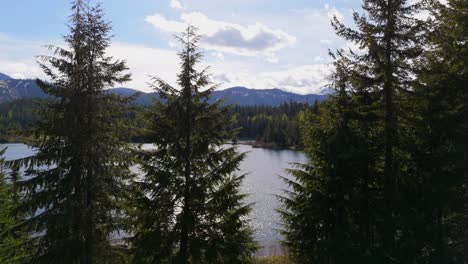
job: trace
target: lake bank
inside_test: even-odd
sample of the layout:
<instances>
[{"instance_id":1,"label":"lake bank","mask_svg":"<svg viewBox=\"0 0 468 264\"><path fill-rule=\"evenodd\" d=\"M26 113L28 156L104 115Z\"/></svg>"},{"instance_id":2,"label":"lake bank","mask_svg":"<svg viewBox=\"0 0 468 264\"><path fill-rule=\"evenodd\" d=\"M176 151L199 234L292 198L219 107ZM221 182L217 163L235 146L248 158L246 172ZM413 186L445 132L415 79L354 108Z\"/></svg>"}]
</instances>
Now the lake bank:
<instances>
[{"instance_id":1,"label":"lake bank","mask_svg":"<svg viewBox=\"0 0 468 264\"><path fill-rule=\"evenodd\" d=\"M299 151L303 151L303 148L302 148L295 146L284 146L273 142L269 142L250 140L240 140L236 143L243 145L246 145L251 146L254 148L261 148L279 150L286 150Z\"/></svg>"}]
</instances>

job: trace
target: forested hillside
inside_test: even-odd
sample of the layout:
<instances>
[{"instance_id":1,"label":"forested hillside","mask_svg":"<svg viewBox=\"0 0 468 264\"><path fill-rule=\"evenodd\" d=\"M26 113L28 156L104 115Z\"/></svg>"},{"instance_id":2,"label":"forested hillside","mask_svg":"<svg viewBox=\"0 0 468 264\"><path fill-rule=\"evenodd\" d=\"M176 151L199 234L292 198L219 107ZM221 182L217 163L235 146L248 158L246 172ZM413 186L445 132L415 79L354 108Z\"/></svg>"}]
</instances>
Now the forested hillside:
<instances>
[{"instance_id":1,"label":"forested hillside","mask_svg":"<svg viewBox=\"0 0 468 264\"><path fill-rule=\"evenodd\" d=\"M40 102L29 99L22 99L0 104L0 142L19 142L24 140L24 137L28 137L30 135L30 131L28 131L33 125L39 121L38 109Z\"/></svg>"},{"instance_id":2,"label":"forested hillside","mask_svg":"<svg viewBox=\"0 0 468 264\"><path fill-rule=\"evenodd\" d=\"M306 112L311 106L307 104L294 103L284 104L277 107L267 106L234 106L232 111L237 117L235 125L241 129L238 136L242 140L255 140L254 146L267 147L287 147L302 148L303 142L300 130L301 122ZM311 109L317 109L318 103L317 101Z\"/></svg>"},{"instance_id":3,"label":"forested hillside","mask_svg":"<svg viewBox=\"0 0 468 264\"><path fill-rule=\"evenodd\" d=\"M309 105L300 103L285 103L278 106L267 106L263 105L255 106L242 106L236 105L230 106L230 114L236 119L231 128L240 128L237 138L241 140L254 141L254 146L281 148L302 148L303 144L300 132L300 121ZM25 99L0 104L0 140L4 142L13 142L24 141L24 139L31 135L30 129L40 120L39 111L41 104L47 102L43 100ZM145 114L148 110L148 106L135 105L129 110L128 115L135 124L136 128L142 128L145 121ZM135 142L145 142L146 138L144 129L137 129L132 137ZM315 107L319 106L317 101Z\"/></svg>"}]
</instances>

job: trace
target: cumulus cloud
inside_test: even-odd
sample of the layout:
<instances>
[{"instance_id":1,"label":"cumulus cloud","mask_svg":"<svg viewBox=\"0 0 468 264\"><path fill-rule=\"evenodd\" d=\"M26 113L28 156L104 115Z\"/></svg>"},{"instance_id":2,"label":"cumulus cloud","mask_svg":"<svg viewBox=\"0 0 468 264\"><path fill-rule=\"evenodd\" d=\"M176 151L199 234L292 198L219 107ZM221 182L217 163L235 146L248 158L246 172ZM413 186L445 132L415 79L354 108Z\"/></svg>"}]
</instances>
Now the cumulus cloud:
<instances>
[{"instance_id":1,"label":"cumulus cloud","mask_svg":"<svg viewBox=\"0 0 468 264\"><path fill-rule=\"evenodd\" d=\"M217 51L210 55L211 59L199 64L199 70L209 65L213 65L213 81L220 83L222 89L239 85L254 88L280 88L303 94L308 93L318 93L327 82L327 77L330 68L325 64L307 65L296 67L286 67L276 70L263 70L261 65L247 63L242 60L223 60ZM125 59L132 75L132 81L121 85L150 93L151 89L148 84L151 76L159 76L176 87L176 74L180 71L179 59L175 50L159 48L122 42L115 42L108 48L107 53L117 59ZM49 53L35 42L13 41L0 45L0 72L7 74L15 78L47 78L35 62L34 55ZM30 53L24 54L24 47L31 47Z\"/></svg>"},{"instance_id":2,"label":"cumulus cloud","mask_svg":"<svg viewBox=\"0 0 468 264\"><path fill-rule=\"evenodd\" d=\"M257 21L263 22L250 24L239 22L233 23L215 20L201 12L182 12L177 19L170 19L166 16L159 14L146 17L146 21L160 31L171 33L183 32L187 24L195 25L205 38L201 44L208 52L199 69L212 65L213 81L220 83L220 88L228 88L234 86L244 86L258 89L279 88L302 94L311 93L320 93L323 87L328 83L327 78L330 72L326 50L344 47L345 43L334 34L328 18L331 8L324 8L294 11L293 15L289 12L261 17ZM172 43L166 48L121 41L113 43L107 53L117 59L125 59L132 75L132 81L121 85L123 86L149 92L149 75L161 77L172 85L176 85L176 74L180 71L179 59L176 54L178 45ZM0 34L0 71L13 76L31 78L41 76L42 72L35 64L33 55L48 53L40 46L50 41L41 41L27 44L18 42L14 43L7 42L8 36ZM284 26L288 33L281 30ZM287 48L294 44L294 49ZM35 49L29 48L33 44Z\"/></svg>"},{"instance_id":3,"label":"cumulus cloud","mask_svg":"<svg viewBox=\"0 0 468 264\"><path fill-rule=\"evenodd\" d=\"M36 62L35 56L46 53L45 49L41 47L41 43L34 41L28 41L16 38L0 32L0 72L8 75L14 78L22 79L27 78L44 78L45 75Z\"/></svg>"},{"instance_id":4,"label":"cumulus cloud","mask_svg":"<svg viewBox=\"0 0 468 264\"><path fill-rule=\"evenodd\" d=\"M149 75L159 76L172 84L176 84L176 74L179 70L179 60L175 51L166 49L155 48L142 45L138 45L120 42L115 42L108 48L107 53L117 59L125 59L132 75L132 81L121 85L145 91L150 91L149 85L146 83L150 80ZM46 55L51 53L43 47L43 43L53 43L59 46L65 46L61 41L31 41L19 39L0 33L1 42L0 43L0 72L19 79L32 78L40 78L47 79L47 77L37 64L35 56L42 54Z\"/></svg>"},{"instance_id":5,"label":"cumulus cloud","mask_svg":"<svg viewBox=\"0 0 468 264\"><path fill-rule=\"evenodd\" d=\"M264 89L269 88L279 88L300 94L315 93L322 93L329 82L328 77L332 71L328 64L311 64L275 71L256 72L254 73L247 71L231 72L221 73L214 75L216 81L220 82L222 88L227 88L233 86L244 86L252 88Z\"/></svg>"},{"instance_id":6,"label":"cumulus cloud","mask_svg":"<svg viewBox=\"0 0 468 264\"><path fill-rule=\"evenodd\" d=\"M177 0L170 0L170 7L176 9L183 9L183 6L181 2Z\"/></svg>"},{"instance_id":7,"label":"cumulus cloud","mask_svg":"<svg viewBox=\"0 0 468 264\"><path fill-rule=\"evenodd\" d=\"M220 73L222 74L217 74L213 76L213 81L220 83L225 83L223 84L230 83L231 83L231 81L227 75L228 74Z\"/></svg>"},{"instance_id":8,"label":"cumulus cloud","mask_svg":"<svg viewBox=\"0 0 468 264\"><path fill-rule=\"evenodd\" d=\"M159 14L146 17L146 21L150 23L159 30L175 33L181 32L189 24L199 28L199 33L203 36L202 41L203 48L239 55L248 56L254 56L263 55L271 60L271 54L296 42L296 38L281 30L277 29L273 29L260 23L246 26L222 21L214 20L199 12L182 13L180 20L170 20Z\"/></svg>"},{"instance_id":9,"label":"cumulus cloud","mask_svg":"<svg viewBox=\"0 0 468 264\"><path fill-rule=\"evenodd\" d=\"M138 45L120 42L114 42L108 49L108 54L118 59L125 59L132 75L132 79L130 82L123 84L125 87L129 87L148 92L152 91L148 84L150 81L150 76L156 76L163 79L172 85L176 85L176 75L180 68L179 59L175 51L164 49L151 47L143 45Z\"/></svg>"},{"instance_id":10,"label":"cumulus cloud","mask_svg":"<svg viewBox=\"0 0 468 264\"><path fill-rule=\"evenodd\" d=\"M301 93L320 93L323 88L325 87L328 82L327 79L330 73L330 67L326 64L315 64L313 65L307 65L296 67L283 71L271 72L263 73L262 76L269 79L270 86L275 87L287 89L294 92Z\"/></svg>"}]
</instances>

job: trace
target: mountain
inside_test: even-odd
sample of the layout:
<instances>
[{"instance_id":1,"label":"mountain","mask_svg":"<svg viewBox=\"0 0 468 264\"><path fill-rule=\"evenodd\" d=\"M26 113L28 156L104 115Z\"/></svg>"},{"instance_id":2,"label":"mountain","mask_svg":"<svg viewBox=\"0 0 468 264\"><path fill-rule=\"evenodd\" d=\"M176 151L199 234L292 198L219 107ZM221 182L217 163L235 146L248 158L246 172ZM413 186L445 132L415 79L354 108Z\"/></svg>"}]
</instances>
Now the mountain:
<instances>
[{"instance_id":1,"label":"mountain","mask_svg":"<svg viewBox=\"0 0 468 264\"><path fill-rule=\"evenodd\" d=\"M1 73L0 74L0 80L4 80L13 79L11 77L5 74Z\"/></svg>"},{"instance_id":2,"label":"mountain","mask_svg":"<svg viewBox=\"0 0 468 264\"><path fill-rule=\"evenodd\" d=\"M134 102L139 105L151 105L152 101L155 97L155 94L151 93L146 93L132 89L128 88L118 87L120 88L115 88L108 90L109 92L122 96L128 97L129 96L133 96L134 94L138 94L137 95L135 99Z\"/></svg>"},{"instance_id":3,"label":"mountain","mask_svg":"<svg viewBox=\"0 0 468 264\"><path fill-rule=\"evenodd\" d=\"M211 100L216 101L224 99L226 104L251 105L264 105L277 106L284 103L291 102L298 102L312 104L316 101L322 101L326 99L327 95L314 94L302 95L289 92L279 89L251 89L244 87L233 87L227 89L214 92ZM43 99L48 97L37 85L34 79L13 79L6 75L0 73L0 103L14 100L22 98L39 98ZM124 96L131 96L137 93L134 103L141 105L150 105L153 100L158 97L156 93L146 93L128 88L120 87L107 90L108 92Z\"/></svg>"},{"instance_id":4,"label":"mountain","mask_svg":"<svg viewBox=\"0 0 468 264\"><path fill-rule=\"evenodd\" d=\"M291 102L295 102L313 104L316 100L320 102L324 100L328 97L327 95L311 94L306 95L302 95L285 91L280 89L251 89L243 87L234 87L223 90L213 92L213 100L217 101L218 100L224 99L226 104L251 105L266 105L277 106L284 103Z\"/></svg>"}]
</instances>

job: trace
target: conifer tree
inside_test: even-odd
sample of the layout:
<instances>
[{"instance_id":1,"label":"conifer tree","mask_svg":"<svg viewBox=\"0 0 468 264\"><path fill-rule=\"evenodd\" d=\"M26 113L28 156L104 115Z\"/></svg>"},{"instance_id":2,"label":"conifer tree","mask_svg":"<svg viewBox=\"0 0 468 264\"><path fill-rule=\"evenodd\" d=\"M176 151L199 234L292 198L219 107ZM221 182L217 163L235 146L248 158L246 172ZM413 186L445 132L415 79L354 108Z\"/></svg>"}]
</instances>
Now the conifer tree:
<instances>
[{"instance_id":1,"label":"conifer tree","mask_svg":"<svg viewBox=\"0 0 468 264\"><path fill-rule=\"evenodd\" d=\"M104 89L129 80L130 75L126 73L125 62L106 56L105 51L110 45L110 24L104 21L101 5L91 5L88 1L76 0L73 4L69 27L70 33L64 37L67 48L48 46L54 56L40 56L40 65L51 81L36 80L38 84L52 99L46 103L41 111L41 120L36 130L36 138L32 146L38 150L36 156L16 161L27 168L25 180L18 183L24 195L21 207L23 211L32 214L27 223L28 228L34 233L34 246L32 263L117 263L110 239L111 233L120 229L119 212L119 200L125 190L123 181L129 173L125 149L127 136L124 123L118 119L122 116L128 100L116 96L105 94Z\"/></svg>"},{"instance_id":2,"label":"conifer tree","mask_svg":"<svg viewBox=\"0 0 468 264\"><path fill-rule=\"evenodd\" d=\"M256 248L248 222L250 206L243 202L246 195L239 192L239 187L245 175L236 175L239 164L246 155L237 153L236 147L225 145L235 140L238 129L228 129L231 119L229 108L221 106L222 102L209 103L210 95L216 87L210 81L207 69L198 72L195 68L203 56L197 48L199 38L194 27L189 26L178 40L183 47L179 54L181 61L181 71L178 75L179 90L159 78L154 78L154 87L163 101L155 101L149 116L151 121L150 138L156 148L148 150L140 150L141 166L144 174L142 179L134 182L135 191L140 193L137 197L130 213L134 221L132 244L135 263L247 263Z\"/></svg>"},{"instance_id":3,"label":"conifer tree","mask_svg":"<svg viewBox=\"0 0 468 264\"><path fill-rule=\"evenodd\" d=\"M300 248L295 254L299 256L300 262L340 263L348 262L338 257L344 254L352 261L359 263L377 263L410 262L417 259L414 240L410 240L411 232L408 223L412 217L406 199L411 192L411 185L406 182L410 175L409 160L401 147L401 142L406 142L409 136L403 126L405 117L401 109L413 87L416 67L412 63L421 55L421 22L412 15L421 8L419 4L411 5L402 0L365 0L363 4L364 14L353 13L356 29L347 27L335 18L332 23L338 35L358 45L360 50L351 51L340 50L333 55L335 72L333 77L336 95L320 107L319 115L311 115L305 125L304 138L307 151L311 159L311 164L301 165L303 169L291 170L294 180L285 180L293 187L293 191L283 198L286 244L290 248Z\"/></svg>"},{"instance_id":4,"label":"conifer tree","mask_svg":"<svg viewBox=\"0 0 468 264\"><path fill-rule=\"evenodd\" d=\"M368 222L370 217L369 208L369 188L372 184L369 168L372 161L369 154L369 146L368 142L370 135L363 124L365 123L356 111L361 96L357 96L348 89L351 82L348 73L348 66L345 61L334 60L335 72L333 76L333 85L336 94L327 101L321 104L319 108L314 107L310 109L303 121L303 134L306 152L311 160L311 164L296 164L296 168L288 170L293 179L283 178L292 189L286 191L286 195L280 198L283 206L280 210L283 219L285 239L284 243L299 263L342 263L349 262L364 263L372 261L375 256L370 249L370 226Z\"/></svg>"},{"instance_id":5,"label":"conifer tree","mask_svg":"<svg viewBox=\"0 0 468 264\"><path fill-rule=\"evenodd\" d=\"M414 133L409 150L414 162L415 183L419 186L415 189L418 196L418 203L413 205L413 210L422 217L415 222L413 228L420 231L416 234L419 241L423 241L422 249L426 253L419 257L426 263L466 263L468 259L468 235L466 227L468 212L466 206L468 201L467 178L468 168L466 162L468 158L467 139L468 131L468 92L467 88L468 78L467 68L468 46L468 5L467 1L451 0L445 5L437 1L430 1L429 10L432 18L428 21L427 46L423 58L419 63L418 85L414 88L414 96L411 101L415 110L409 122Z\"/></svg>"},{"instance_id":6,"label":"conifer tree","mask_svg":"<svg viewBox=\"0 0 468 264\"><path fill-rule=\"evenodd\" d=\"M420 4L408 4L406 0L366 0L363 2L364 16L354 12L354 19L357 29L346 27L334 17L333 24L338 35L358 45L363 50L359 52L351 52L342 59L348 61L352 72L348 73L359 83L354 83L352 87L359 87L370 92L378 92L381 96L377 99L380 106L375 113L379 115L382 122L382 134L383 142L373 142L381 145L383 151L375 154L381 156L383 169L381 173L382 201L382 221L379 225L381 240L381 248L387 262L391 262L396 259L403 258L405 245L398 234L402 228L398 226L405 222L405 212L399 212L400 202L405 203L403 196L398 193L399 185L407 172L405 156L399 148L405 137L401 121L404 115L401 110L404 99L410 92L414 83L413 76L415 69L413 63L420 55L422 50L421 41L422 22L413 15L420 10Z\"/></svg>"},{"instance_id":7,"label":"conifer tree","mask_svg":"<svg viewBox=\"0 0 468 264\"><path fill-rule=\"evenodd\" d=\"M19 174L16 168L10 173L11 177L8 179L3 171L5 167L3 156L5 149L0 150L0 263L10 264L25 263L28 259L28 248L27 243L28 239L28 235L22 231L20 227L24 220L24 219L19 216L16 211L19 204L19 195L15 187L16 178Z\"/></svg>"}]
</instances>

